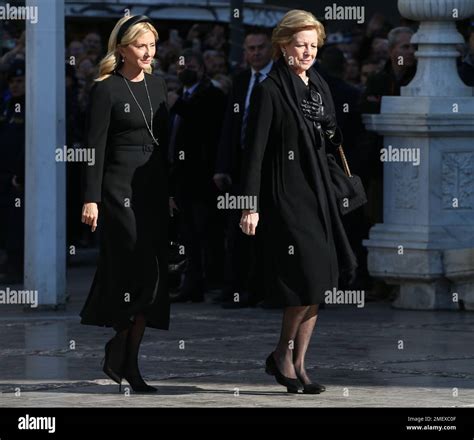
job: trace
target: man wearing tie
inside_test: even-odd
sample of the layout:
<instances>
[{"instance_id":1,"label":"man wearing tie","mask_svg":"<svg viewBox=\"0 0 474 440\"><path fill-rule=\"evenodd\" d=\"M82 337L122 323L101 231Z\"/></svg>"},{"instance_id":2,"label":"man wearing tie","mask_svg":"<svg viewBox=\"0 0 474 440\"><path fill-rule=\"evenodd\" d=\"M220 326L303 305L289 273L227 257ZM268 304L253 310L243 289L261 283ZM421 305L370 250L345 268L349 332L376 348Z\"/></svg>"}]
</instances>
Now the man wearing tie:
<instances>
[{"instance_id":1,"label":"man wearing tie","mask_svg":"<svg viewBox=\"0 0 474 440\"><path fill-rule=\"evenodd\" d=\"M209 267L215 267L223 260L224 246L217 208L217 191L213 177L220 131L226 106L226 96L212 84L206 73L202 54L187 48L182 53L177 64L178 77L183 86L176 95L170 94L172 123L169 147L169 157L173 165L172 178L176 187L176 200L180 215L180 232L181 240L184 245L187 262L183 279L177 294L171 296L171 302L202 302L209 278L212 274L208 273Z\"/></svg>"},{"instance_id":2,"label":"man wearing tie","mask_svg":"<svg viewBox=\"0 0 474 440\"><path fill-rule=\"evenodd\" d=\"M218 151L218 156L214 181L222 193L228 192L232 195L239 195L242 153L245 146L245 134L251 96L255 86L266 78L273 66L270 31L265 29L253 29L248 32L244 41L244 55L249 68L233 76L233 85L229 98ZM258 271L255 265L256 241L257 237L248 236L242 233L239 228L240 210L236 209L228 212L226 236L227 240L225 287L219 299L224 308L238 308L256 304L260 298L258 283Z\"/></svg>"}]
</instances>

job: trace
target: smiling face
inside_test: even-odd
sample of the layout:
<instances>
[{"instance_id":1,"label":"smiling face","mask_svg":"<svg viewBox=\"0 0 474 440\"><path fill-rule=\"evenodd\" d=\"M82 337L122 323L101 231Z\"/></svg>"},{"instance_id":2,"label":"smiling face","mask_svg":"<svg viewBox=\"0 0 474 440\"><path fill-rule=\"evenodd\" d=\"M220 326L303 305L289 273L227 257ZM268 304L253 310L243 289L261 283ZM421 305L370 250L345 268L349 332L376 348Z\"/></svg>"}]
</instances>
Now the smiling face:
<instances>
[{"instance_id":1,"label":"smiling face","mask_svg":"<svg viewBox=\"0 0 474 440\"><path fill-rule=\"evenodd\" d=\"M147 31L139 36L135 41L125 46L119 47L120 54L124 59L126 64L134 68L139 68L143 70L149 68L156 52L156 43L154 34L150 31Z\"/></svg>"},{"instance_id":2,"label":"smiling face","mask_svg":"<svg viewBox=\"0 0 474 440\"><path fill-rule=\"evenodd\" d=\"M318 49L318 35L316 29L311 29L309 30L303 30L294 34L290 43L281 46L283 52L286 60L290 67L291 67L298 73L308 70L314 64Z\"/></svg>"}]
</instances>

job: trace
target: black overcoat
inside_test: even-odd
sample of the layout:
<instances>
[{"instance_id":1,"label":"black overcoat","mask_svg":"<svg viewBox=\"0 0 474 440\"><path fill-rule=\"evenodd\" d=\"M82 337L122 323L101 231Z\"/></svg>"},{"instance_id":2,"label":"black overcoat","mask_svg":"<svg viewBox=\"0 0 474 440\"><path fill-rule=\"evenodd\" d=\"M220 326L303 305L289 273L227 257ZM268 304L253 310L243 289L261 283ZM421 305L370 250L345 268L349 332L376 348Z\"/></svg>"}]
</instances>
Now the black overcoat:
<instances>
[{"instance_id":1,"label":"black overcoat","mask_svg":"<svg viewBox=\"0 0 474 440\"><path fill-rule=\"evenodd\" d=\"M338 287L339 276L344 272L352 272L357 266L356 258L349 244L337 207L330 169L335 165L334 158L327 154L325 135L316 129L304 118L297 101L294 80L302 81L287 65L281 58L274 66L268 77L255 88L252 96L246 138L246 145L242 166L242 195L256 197L258 201L259 222L256 234L261 234L264 259L264 276L267 301L282 306L299 306L323 303L325 292ZM334 114L334 106L328 86L313 68L308 73L311 83L320 93L327 112Z\"/></svg>"}]
</instances>

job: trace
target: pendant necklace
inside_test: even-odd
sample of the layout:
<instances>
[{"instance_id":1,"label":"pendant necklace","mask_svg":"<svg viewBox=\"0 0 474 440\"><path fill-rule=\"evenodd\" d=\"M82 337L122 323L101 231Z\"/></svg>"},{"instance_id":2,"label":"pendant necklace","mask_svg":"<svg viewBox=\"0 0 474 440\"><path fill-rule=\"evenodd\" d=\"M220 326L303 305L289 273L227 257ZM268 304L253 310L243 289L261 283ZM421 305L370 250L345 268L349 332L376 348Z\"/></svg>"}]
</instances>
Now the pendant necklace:
<instances>
[{"instance_id":1,"label":"pendant necklace","mask_svg":"<svg viewBox=\"0 0 474 440\"><path fill-rule=\"evenodd\" d=\"M144 73L144 83L149 103L150 107L150 123L149 125L143 110L133 92L127 80L124 75L121 75L125 82L125 83L142 114L147 128L153 140L158 147L159 145L158 140L154 137L153 130L153 116L154 114L152 104L147 85L146 79L146 75Z\"/></svg>"}]
</instances>

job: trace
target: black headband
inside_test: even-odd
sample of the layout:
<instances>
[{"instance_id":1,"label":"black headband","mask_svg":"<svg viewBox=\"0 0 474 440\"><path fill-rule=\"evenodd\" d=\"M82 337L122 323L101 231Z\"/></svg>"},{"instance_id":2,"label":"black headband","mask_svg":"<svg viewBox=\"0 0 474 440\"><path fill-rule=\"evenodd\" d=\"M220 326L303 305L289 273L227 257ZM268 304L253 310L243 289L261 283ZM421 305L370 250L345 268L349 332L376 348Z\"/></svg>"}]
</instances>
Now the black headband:
<instances>
[{"instance_id":1,"label":"black headband","mask_svg":"<svg viewBox=\"0 0 474 440\"><path fill-rule=\"evenodd\" d=\"M121 44L121 41L123 37L129 28L137 23L146 22L153 24L153 23L150 18L144 15L138 15L140 16L135 16L123 23L119 30L117 34L117 45Z\"/></svg>"}]
</instances>

